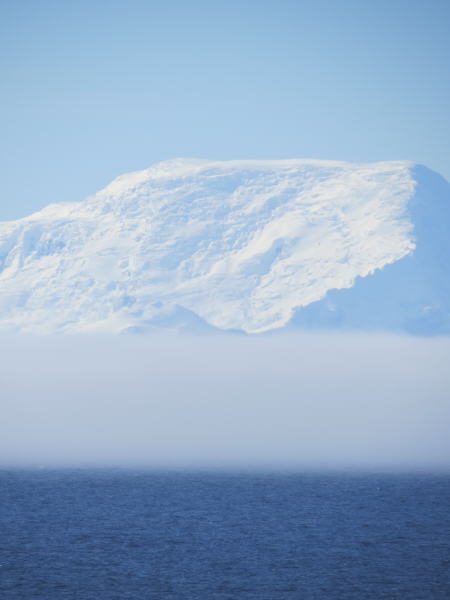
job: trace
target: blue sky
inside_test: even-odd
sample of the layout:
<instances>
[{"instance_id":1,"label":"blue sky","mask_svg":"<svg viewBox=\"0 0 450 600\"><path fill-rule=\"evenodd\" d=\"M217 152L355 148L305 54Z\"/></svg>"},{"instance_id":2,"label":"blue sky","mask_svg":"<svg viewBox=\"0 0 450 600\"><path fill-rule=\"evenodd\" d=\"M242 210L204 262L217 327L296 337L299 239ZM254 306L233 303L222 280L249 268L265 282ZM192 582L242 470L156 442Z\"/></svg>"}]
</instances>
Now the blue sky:
<instances>
[{"instance_id":1,"label":"blue sky","mask_svg":"<svg viewBox=\"0 0 450 600\"><path fill-rule=\"evenodd\" d=\"M1 0L0 45L1 95L0 142L2 190L0 220L21 217L51 202L81 200L124 172L144 168L157 161L180 156L224 159L309 157L362 161L408 159L421 162L450 179L450 4L449 0L305 1L187 1L97 0L70 2L47 0Z\"/></svg>"}]
</instances>

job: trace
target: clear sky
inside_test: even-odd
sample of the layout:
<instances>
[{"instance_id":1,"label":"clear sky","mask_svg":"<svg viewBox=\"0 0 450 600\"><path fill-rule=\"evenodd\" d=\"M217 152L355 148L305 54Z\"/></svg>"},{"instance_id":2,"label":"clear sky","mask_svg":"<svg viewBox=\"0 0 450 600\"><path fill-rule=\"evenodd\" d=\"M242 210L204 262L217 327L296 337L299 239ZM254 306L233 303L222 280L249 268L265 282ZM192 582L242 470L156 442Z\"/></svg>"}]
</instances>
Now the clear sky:
<instances>
[{"instance_id":1,"label":"clear sky","mask_svg":"<svg viewBox=\"0 0 450 600\"><path fill-rule=\"evenodd\" d=\"M450 2L446 0L267 0L207 0L96 0L69 2L58 0L0 0L0 58L1 80L0 148L2 189L0 220L21 217L51 202L80 200L104 186L117 175L172 157L230 158L326 158L359 161L408 159L425 164L450 179Z\"/></svg>"}]
</instances>

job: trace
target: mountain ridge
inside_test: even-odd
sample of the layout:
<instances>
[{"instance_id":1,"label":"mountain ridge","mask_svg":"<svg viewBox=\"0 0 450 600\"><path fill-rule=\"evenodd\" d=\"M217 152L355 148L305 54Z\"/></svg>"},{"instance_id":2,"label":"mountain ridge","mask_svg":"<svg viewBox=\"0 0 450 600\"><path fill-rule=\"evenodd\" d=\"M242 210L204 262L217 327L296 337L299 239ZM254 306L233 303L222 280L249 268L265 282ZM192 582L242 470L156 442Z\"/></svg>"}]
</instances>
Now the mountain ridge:
<instances>
[{"instance_id":1,"label":"mountain ridge","mask_svg":"<svg viewBox=\"0 0 450 600\"><path fill-rule=\"evenodd\" d=\"M364 301L369 306L367 293L352 307L348 299L332 298L337 293L358 295L359 281L371 281L392 266L419 254L411 276L417 279L420 270L436 270L440 255L447 256L446 232L449 222L449 184L427 168L407 161L354 164L345 162L296 159L277 161L209 161L205 159L173 159L117 178L98 193L78 203L55 204L20 220L0 223L0 329L40 333L92 331L149 331L160 328L205 328L260 333L284 327L382 329L414 332L399 310L394 311L396 322L378 319L369 314L364 323ZM444 257L441 277L423 282L422 299L415 288L407 320L417 319L430 303L428 296L440 297L431 307L440 314L434 333L448 330L448 265ZM374 291L383 299L382 280ZM400 291L392 302L404 302ZM432 232L422 231L428 219ZM427 250L439 246L439 252Z\"/></svg>"}]
</instances>

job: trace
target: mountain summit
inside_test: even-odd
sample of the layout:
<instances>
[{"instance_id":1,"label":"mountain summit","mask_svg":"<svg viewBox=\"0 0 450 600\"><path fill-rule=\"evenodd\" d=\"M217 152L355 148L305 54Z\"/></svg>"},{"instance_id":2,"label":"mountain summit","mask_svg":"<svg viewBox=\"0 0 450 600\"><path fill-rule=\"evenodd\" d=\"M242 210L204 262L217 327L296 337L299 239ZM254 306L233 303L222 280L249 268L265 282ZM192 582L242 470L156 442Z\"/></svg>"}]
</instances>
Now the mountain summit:
<instances>
[{"instance_id":1,"label":"mountain summit","mask_svg":"<svg viewBox=\"0 0 450 600\"><path fill-rule=\"evenodd\" d=\"M403 161L364 164L311 160L251 161L217 161L177 159L159 163L145 170L123 175L95 195L79 203L53 205L18 221L0 223L0 329L39 333L97 331L149 331L161 328L212 328L258 333L285 327L404 331L421 334L450 333L450 269L449 264L450 184L427 168Z\"/></svg>"}]
</instances>

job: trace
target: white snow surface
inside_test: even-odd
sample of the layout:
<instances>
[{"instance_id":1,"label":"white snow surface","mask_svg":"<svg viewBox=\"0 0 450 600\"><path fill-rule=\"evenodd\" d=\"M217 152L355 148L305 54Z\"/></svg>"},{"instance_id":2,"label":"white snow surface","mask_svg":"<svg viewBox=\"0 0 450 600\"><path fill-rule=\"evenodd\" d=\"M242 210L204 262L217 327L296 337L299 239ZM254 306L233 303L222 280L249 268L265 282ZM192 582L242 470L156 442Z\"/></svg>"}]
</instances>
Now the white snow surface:
<instances>
[{"instance_id":1,"label":"white snow surface","mask_svg":"<svg viewBox=\"0 0 450 600\"><path fill-rule=\"evenodd\" d=\"M365 277L411 253L415 249L414 228L408 214L408 203L414 194L413 163L402 161L361 164L313 160L247 161L218 161L178 159L155 164L148 169L120 176L100 192L82 202L51 205L41 211L17 221L0 223L0 329L40 333L94 331L121 332L142 326L169 327L183 313L216 328L258 333L286 326L295 310L322 299L330 289L352 288L357 277Z\"/></svg>"}]
</instances>

